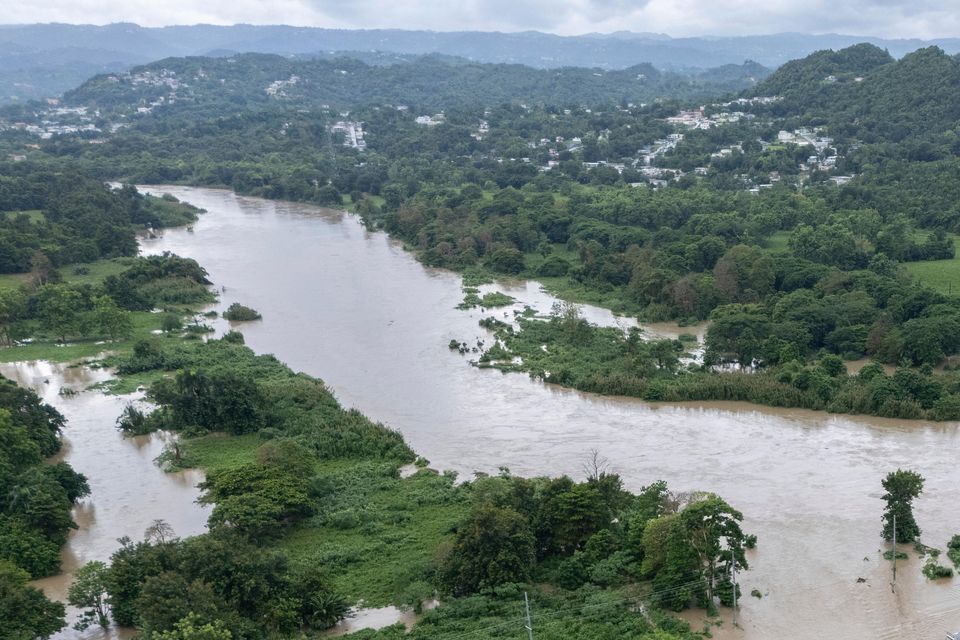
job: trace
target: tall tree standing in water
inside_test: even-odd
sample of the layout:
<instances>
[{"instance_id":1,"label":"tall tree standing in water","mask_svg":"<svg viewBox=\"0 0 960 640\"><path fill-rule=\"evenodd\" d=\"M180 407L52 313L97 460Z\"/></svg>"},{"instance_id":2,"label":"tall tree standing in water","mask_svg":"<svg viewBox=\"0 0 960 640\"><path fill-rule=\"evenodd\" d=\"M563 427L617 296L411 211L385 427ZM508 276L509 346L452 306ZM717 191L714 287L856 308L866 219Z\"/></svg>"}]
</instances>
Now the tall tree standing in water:
<instances>
[{"instance_id":1,"label":"tall tree standing in water","mask_svg":"<svg viewBox=\"0 0 960 640\"><path fill-rule=\"evenodd\" d=\"M883 517L883 525L882 535L885 540L892 540L894 535L894 520L896 523L896 541L905 543L912 542L919 538L921 531L914 517L912 510L912 502L923 492L924 478L914 471L897 469L899 470L889 473L883 481L882 485L886 492L882 497L886 502Z\"/></svg>"}]
</instances>

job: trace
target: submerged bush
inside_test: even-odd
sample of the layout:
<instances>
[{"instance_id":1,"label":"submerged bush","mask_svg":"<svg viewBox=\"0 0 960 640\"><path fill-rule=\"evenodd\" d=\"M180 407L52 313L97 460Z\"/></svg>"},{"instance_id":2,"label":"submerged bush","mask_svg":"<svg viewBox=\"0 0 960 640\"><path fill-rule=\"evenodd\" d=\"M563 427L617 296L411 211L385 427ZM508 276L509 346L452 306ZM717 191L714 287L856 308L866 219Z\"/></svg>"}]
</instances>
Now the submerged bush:
<instances>
[{"instance_id":1,"label":"submerged bush","mask_svg":"<svg viewBox=\"0 0 960 640\"><path fill-rule=\"evenodd\" d=\"M262 318L261 314L254 309L237 303L232 303L222 315L226 319L229 321L250 321L263 319Z\"/></svg>"}]
</instances>

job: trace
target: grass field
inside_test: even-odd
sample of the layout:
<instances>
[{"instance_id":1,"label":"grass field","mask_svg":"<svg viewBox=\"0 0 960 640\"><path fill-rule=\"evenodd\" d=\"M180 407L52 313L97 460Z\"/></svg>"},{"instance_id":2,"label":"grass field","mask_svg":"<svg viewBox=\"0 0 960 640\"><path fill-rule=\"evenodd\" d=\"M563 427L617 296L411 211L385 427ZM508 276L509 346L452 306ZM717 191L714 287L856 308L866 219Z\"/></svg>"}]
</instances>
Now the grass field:
<instances>
[{"instance_id":1,"label":"grass field","mask_svg":"<svg viewBox=\"0 0 960 640\"><path fill-rule=\"evenodd\" d=\"M790 235L790 231L777 231L769 236L766 240L765 244L766 248L776 251L786 251L788 248L788 244Z\"/></svg>"},{"instance_id":2,"label":"grass field","mask_svg":"<svg viewBox=\"0 0 960 640\"><path fill-rule=\"evenodd\" d=\"M146 337L161 327L161 315L147 312L130 312L134 330L129 338L116 341L105 341L101 339L73 340L64 345L58 343L55 339L37 334L36 341L30 344L0 348L0 362L12 362L32 360L47 360L55 362L65 362L96 357L101 354L107 352L131 350L135 342Z\"/></svg>"},{"instance_id":3,"label":"grass field","mask_svg":"<svg viewBox=\"0 0 960 640\"><path fill-rule=\"evenodd\" d=\"M954 242L957 249L957 255L954 259L913 262L905 264L907 271L924 285L939 292L950 295L960 295L960 238L955 237Z\"/></svg>"},{"instance_id":4,"label":"grass field","mask_svg":"<svg viewBox=\"0 0 960 640\"><path fill-rule=\"evenodd\" d=\"M96 262L64 266L59 269L63 282L73 284L97 284L110 275L116 275L122 272L131 264L132 258L117 258L96 261ZM0 290L17 288L29 282L29 274L0 274Z\"/></svg>"},{"instance_id":5,"label":"grass field","mask_svg":"<svg viewBox=\"0 0 960 640\"><path fill-rule=\"evenodd\" d=\"M44 221L45 217L42 211L38 210L25 210L21 211L8 211L0 215L4 215L10 219L13 219L20 215L26 215L31 222L35 223Z\"/></svg>"},{"instance_id":6,"label":"grass field","mask_svg":"<svg viewBox=\"0 0 960 640\"><path fill-rule=\"evenodd\" d=\"M324 482L339 488L326 503L325 514L307 520L284 534L276 545L293 559L315 562L327 568L339 593L354 602L362 599L366 607L405 604L399 600L419 601L432 595L425 581L434 566L436 549L446 540L452 539L452 531L468 504L458 493L451 477L423 471L404 479L398 477L399 462L357 459L318 461L315 469ZM257 434L237 436L212 434L186 441L187 462L208 472L254 462L256 449L264 442Z\"/></svg>"}]
</instances>

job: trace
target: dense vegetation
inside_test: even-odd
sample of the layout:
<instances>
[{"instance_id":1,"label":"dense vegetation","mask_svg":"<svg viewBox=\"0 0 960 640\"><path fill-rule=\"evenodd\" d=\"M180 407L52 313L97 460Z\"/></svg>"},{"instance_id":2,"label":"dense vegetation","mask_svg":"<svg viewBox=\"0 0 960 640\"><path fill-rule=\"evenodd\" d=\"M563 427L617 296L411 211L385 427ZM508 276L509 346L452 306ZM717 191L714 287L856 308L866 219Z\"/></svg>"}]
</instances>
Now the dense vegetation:
<instances>
[{"instance_id":1,"label":"dense vegetation","mask_svg":"<svg viewBox=\"0 0 960 640\"><path fill-rule=\"evenodd\" d=\"M142 195L129 185L117 190L106 188L101 182L75 170L54 169L45 164L17 162L0 165L0 273L25 273L37 268L38 263L46 262L54 267L91 262L101 259L135 255L137 251L135 232L137 228L177 226L196 219L196 208L169 198L155 198Z\"/></svg>"},{"instance_id":2,"label":"dense vegetation","mask_svg":"<svg viewBox=\"0 0 960 640\"><path fill-rule=\"evenodd\" d=\"M215 298L207 288L206 273L195 261L168 255L122 259L108 264L117 272L95 282L83 282L85 266L69 276L77 280L62 282L61 273L48 264L35 266L28 280L16 288L0 289L0 344L10 345L25 339L31 342L39 338L54 339L62 343L73 340L107 339L117 341L140 335L168 318L150 312L155 309L172 309L180 312L188 306L210 302ZM176 329L180 328L179 314L174 314Z\"/></svg>"},{"instance_id":3,"label":"dense vegetation","mask_svg":"<svg viewBox=\"0 0 960 640\"><path fill-rule=\"evenodd\" d=\"M912 419L960 420L960 377L954 372L935 373L929 365L918 368L903 365L890 375L879 364L871 363L850 376L842 359L831 354L805 363L792 344L785 344L779 329L770 333L772 348L784 350L784 355L770 354L770 358L780 358L781 365L775 368L729 372L717 376L709 363L722 361L733 339L719 336L736 336L756 330L752 309L726 310L728 315L716 317L706 341L702 365L686 351L696 344L665 340L645 340L639 329L599 328L584 321L573 305L554 310L547 318L518 316L516 327L489 316L479 324L495 331L496 341L479 357L479 365L529 373L533 378L597 393L635 396L650 401L725 400L746 401L761 404ZM752 353L740 360L745 365L762 354Z\"/></svg>"},{"instance_id":4,"label":"dense vegetation","mask_svg":"<svg viewBox=\"0 0 960 640\"><path fill-rule=\"evenodd\" d=\"M64 625L64 608L62 604L49 602L39 590L27 584L28 579L56 574L60 567L60 547L65 543L70 530L77 527L70 516L74 502L90 493L85 476L77 473L66 463L46 464L45 460L56 453L61 447L60 433L65 421L56 410L40 401L37 395L0 376L0 511L0 617L4 622L4 637L26 640L48 636Z\"/></svg>"},{"instance_id":5,"label":"dense vegetation","mask_svg":"<svg viewBox=\"0 0 960 640\"><path fill-rule=\"evenodd\" d=\"M305 61L266 56L172 59L121 76L97 78L66 97L96 128L35 142L18 126L0 136L0 151L24 157L1 166L0 255L6 273L27 274L0 286L0 336L6 344L34 336L55 340L110 338L119 352L110 359L122 377L148 385L154 412L128 407L118 425L131 435L164 428L180 435L160 458L167 468L198 466L207 470L201 501L212 506L208 534L181 541L161 521L141 541L125 540L108 563L90 563L79 571L69 601L87 611L81 625L118 621L158 640L288 637L329 627L357 602L419 606L439 592L443 603L411 631L413 639L479 633L510 619L524 590L543 613L540 638L690 637L688 629L657 610L732 603L731 569L747 567L745 551L755 541L740 529L741 514L715 494L674 495L659 481L632 495L596 458L586 480L502 476L462 483L424 469L402 479L400 469L416 459L400 435L339 404L321 382L247 349L239 332L206 342L180 340L183 314L213 297L201 265L172 255L135 259L135 228L187 223L196 213L181 204L102 187L106 179L229 186L243 193L353 207L369 225L400 237L426 264L486 274L537 277L571 298L595 301L648 320L710 321L701 362L689 341L646 341L640 332L591 327L570 306L544 318L519 316L515 326L485 318L497 339L480 362L582 389L659 400L736 400L908 418L960 419L960 377L932 368L960 351L960 302L951 290L936 292L911 277L903 265L955 259L954 235L960 232L955 60L934 49L898 61L866 45L845 51L818 54L783 68L754 93L782 92L781 99L710 104L696 118L741 105L745 111L723 123L683 131L666 119L687 103L644 100L719 92L721 88L641 68L609 73L574 69L547 72L436 59L382 68L347 60ZM27 633L43 636L63 615L25 585L25 574L48 574L69 523L69 506L86 488L67 466L40 464L56 447L57 416L48 414L44 441L13 411L0 414L7 458L0 479L10 484L0 544L1 607L27 606L38 615ZM891 513L919 493L911 478L893 478ZM834 145L790 142L794 127L822 127ZM467 288L464 306L508 304L506 297ZM843 359L864 356L898 366L892 376L875 362L848 376ZM42 125L43 108L24 107L7 115ZM364 146L347 137L342 117L365 129ZM359 637L396 638L405 632L397 627ZM196 323L186 328L188 338L208 330Z\"/></svg>"},{"instance_id":6,"label":"dense vegetation","mask_svg":"<svg viewBox=\"0 0 960 640\"><path fill-rule=\"evenodd\" d=\"M71 469L67 463L44 464L44 460L60 450L60 432L64 425L64 419L55 409L41 402L34 392L20 388L6 378L0 378L0 495L5 496L0 503L0 559L12 562L35 578L57 573L60 562L59 548L65 541L70 529L75 528L70 513L73 503L90 492L85 478Z\"/></svg>"},{"instance_id":7,"label":"dense vegetation","mask_svg":"<svg viewBox=\"0 0 960 640\"><path fill-rule=\"evenodd\" d=\"M710 95L747 88L766 70L754 63L731 65L715 73L708 71L696 76L657 71L651 64L640 64L621 70L602 70L577 67L543 70L520 65L479 64L460 59L425 56L410 64L369 65L354 59L294 59L262 54L244 54L226 58L171 58L133 69L129 74L100 75L64 96L69 102L95 105L103 109L125 108L133 95L148 102L163 94L164 87L136 81L138 74L160 74L179 79L179 98L201 106L208 101L227 101L240 108L261 107L277 100L265 91L270 83L296 78L277 93L284 100L296 103L325 103L338 108L351 108L359 104L388 103L438 110L489 101L494 103L514 101L561 104L581 103L586 90L599 102L649 101L666 96L677 98Z\"/></svg>"}]
</instances>

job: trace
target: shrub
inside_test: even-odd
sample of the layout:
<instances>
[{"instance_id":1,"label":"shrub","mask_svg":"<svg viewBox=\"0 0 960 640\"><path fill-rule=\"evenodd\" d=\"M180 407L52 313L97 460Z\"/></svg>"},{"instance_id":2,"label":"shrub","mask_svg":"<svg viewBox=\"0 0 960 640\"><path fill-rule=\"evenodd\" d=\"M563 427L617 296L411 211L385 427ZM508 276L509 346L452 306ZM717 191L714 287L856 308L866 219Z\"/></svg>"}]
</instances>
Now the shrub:
<instances>
[{"instance_id":1,"label":"shrub","mask_svg":"<svg viewBox=\"0 0 960 640\"><path fill-rule=\"evenodd\" d=\"M223 314L223 317L229 321L250 321L263 319L262 318L261 314L254 309L237 303L232 303Z\"/></svg>"}]
</instances>

